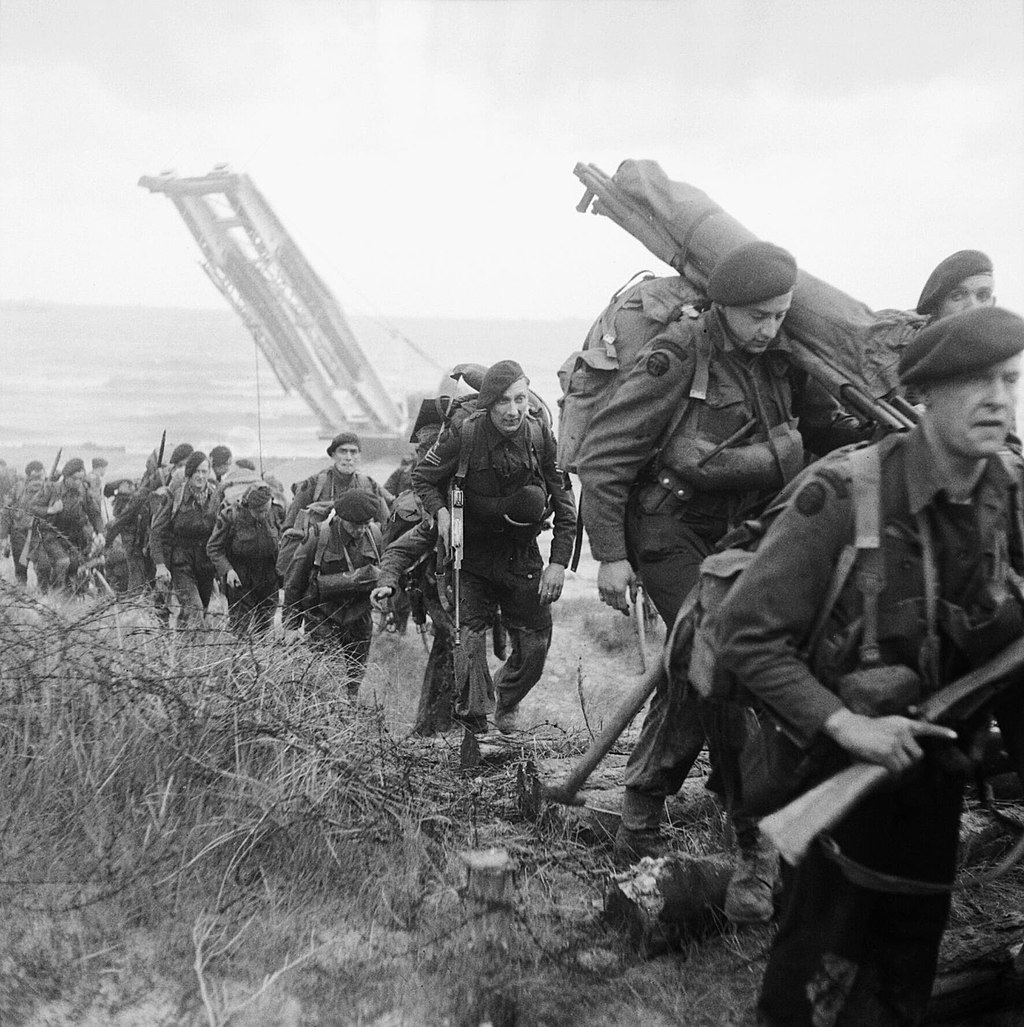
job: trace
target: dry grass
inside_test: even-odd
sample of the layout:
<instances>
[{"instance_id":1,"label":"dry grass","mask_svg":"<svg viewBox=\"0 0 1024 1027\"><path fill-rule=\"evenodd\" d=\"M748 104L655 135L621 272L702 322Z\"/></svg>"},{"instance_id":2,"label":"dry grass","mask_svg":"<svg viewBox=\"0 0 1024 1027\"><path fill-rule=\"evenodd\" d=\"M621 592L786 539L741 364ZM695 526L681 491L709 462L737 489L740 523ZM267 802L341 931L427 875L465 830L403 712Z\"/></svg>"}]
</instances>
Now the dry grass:
<instances>
[{"instance_id":1,"label":"dry grass","mask_svg":"<svg viewBox=\"0 0 1024 1027\"><path fill-rule=\"evenodd\" d=\"M272 641L241 641L221 631L181 634L161 629L143 606L88 601L53 606L0 581L0 894L6 927L0 938L0 1024L344 1025L466 1024L486 967L476 912L466 899L462 851L500 845L517 861L515 900L496 983L519 1006L519 1025L747 1024L770 934L769 928L726 933L679 953L643 962L599 915L604 885L613 868L609 851L556 809L528 820L517 798L517 774L528 761L580 752L587 732L539 727L501 761L460 772L458 734L431 741L395 736L383 709L340 699L335 665ZM721 815L709 800L673 829L691 852L712 852L723 848ZM363 692L395 690L376 667ZM401 647L419 644L387 640L399 668Z\"/></svg>"}]
</instances>

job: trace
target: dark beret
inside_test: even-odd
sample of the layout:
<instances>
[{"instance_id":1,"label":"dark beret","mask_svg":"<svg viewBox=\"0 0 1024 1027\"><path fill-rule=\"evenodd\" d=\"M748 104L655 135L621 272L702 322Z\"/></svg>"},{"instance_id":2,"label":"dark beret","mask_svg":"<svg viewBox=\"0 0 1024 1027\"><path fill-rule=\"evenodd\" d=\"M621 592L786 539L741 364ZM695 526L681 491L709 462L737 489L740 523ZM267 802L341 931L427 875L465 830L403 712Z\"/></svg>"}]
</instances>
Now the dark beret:
<instances>
[{"instance_id":1,"label":"dark beret","mask_svg":"<svg viewBox=\"0 0 1024 1027\"><path fill-rule=\"evenodd\" d=\"M341 432L333 438L326 451L328 456L333 456L334 451L339 447L343 445L355 445L361 452L361 443L359 438L356 434L349 432Z\"/></svg>"},{"instance_id":2,"label":"dark beret","mask_svg":"<svg viewBox=\"0 0 1024 1027\"><path fill-rule=\"evenodd\" d=\"M102 457L95 457L91 459L91 467L94 469L107 467L109 465L107 460Z\"/></svg>"},{"instance_id":3,"label":"dark beret","mask_svg":"<svg viewBox=\"0 0 1024 1027\"><path fill-rule=\"evenodd\" d=\"M993 266L989 257L981 251L973 250L961 250L949 256L939 263L932 272L923 289L916 308L916 312L923 315L934 314L951 291L967 278L979 274L993 274Z\"/></svg>"},{"instance_id":4,"label":"dark beret","mask_svg":"<svg viewBox=\"0 0 1024 1027\"><path fill-rule=\"evenodd\" d=\"M72 458L65 463L61 473L62 477L67 478L78 472L85 470L84 460L78 458Z\"/></svg>"},{"instance_id":5,"label":"dark beret","mask_svg":"<svg viewBox=\"0 0 1024 1027\"><path fill-rule=\"evenodd\" d=\"M210 460L212 464L220 465L231 462L232 458L232 453L230 449L223 445L217 445L210 450Z\"/></svg>"},{"instance_id":6,"label":"dark beret","mask_svg":"<svg viewBox=\"0 0 1024 1027\"><path fill-rule=\"evenodd\" d=\"M126 478L121 478L110 482L104 485L103 491L103 495L108 498L114 497L122 486L127 485L134 486L134 479Z\"/></svg>"},{"instance_id":7,"label":"dark beret","mask_svg":"<svg viewBox=\"0 0 1024 1027\"><path fill-rule=\"evenodd\" d=\"M489 367L483 376L478 393L477 402L479 408L489 408L500 399L506 390L515 382L526 377L525 373L519 363L513 360L501 360Z\"/></svg>"},{"instance_id":8,"label":"dark beret","mask_svg":"<svg viewBox=\"0 0 1024 1027\"><path fill-rule=\"evenodd\" d=\"M194 450L188 457L185 463L185 473L186 477L190 477L202 463L208 461L207 455L203 451Z\"/></svg>"},{"instance_id":9,"label":"dark beret","mask_svg":"<svg viewBox=\"0 0 1024 1027\"><path fill-rule=\"evenodd\" d=\"M185 461L193 453L193 447L187 443L182 443L175 447L171 454L170 461L171 465L176 465Z\"/></svg>"},{"instance_id":10,"label":"dark beret","mask_svg":"<svg viewBox=\"0 0 1024 1027\"><path fill-rule=\"evenodd\" d=\"M334 502L334 506L337 516L345 520L359 523L371 521L377 516L380 506L378 497L364 490L358 489L350 489Z\"/></svg>"},{"instance_id":11,"label":"dark beret","mask_svg":"<svg viewBox=\"0 0 1024 1027\"><path fill-rule=\"evenodd\" d=\"M256 471L256 466L253 460L246 458L240 458L237 462L237 466L251 471Z\"/></svg>"},{"instance_id":12,"label":"dark beret","mask_svg":"<svg viewBox=\"0 0 1024 1027\"><path fill-rule=\"evenodd\" d=\"M26 477L37 471L45 471L45 468L42 462L38 460L32 460L26 464L25 471Z\"/></svg>"},{"instance_id":13,"label":"dark beret","mask_svg":"<svg viewBox=\"0 0 1024 1027\"><path fill-rule=\"evenodd\" d=\"M719 260L709 278L706 293L711 300L726 306L743 306L780 296L792 290L796 282L797 268L795 259L788 251L768 242L754 241L736 248Z\"/></svg>"},{"instance_id":14,"label":"dark beret","mask_svg":"<svg viewBox=\"0 0 1024 1027\"><path fill-rule=\"evenodd\" d=\"M920 330L903 351L899 363L899 376L902 384L913 385L952 378L982 370L1024 351L1024 319L1004 308L988 307L973 309L932 323Z\"/></svg>"}]
</instances>

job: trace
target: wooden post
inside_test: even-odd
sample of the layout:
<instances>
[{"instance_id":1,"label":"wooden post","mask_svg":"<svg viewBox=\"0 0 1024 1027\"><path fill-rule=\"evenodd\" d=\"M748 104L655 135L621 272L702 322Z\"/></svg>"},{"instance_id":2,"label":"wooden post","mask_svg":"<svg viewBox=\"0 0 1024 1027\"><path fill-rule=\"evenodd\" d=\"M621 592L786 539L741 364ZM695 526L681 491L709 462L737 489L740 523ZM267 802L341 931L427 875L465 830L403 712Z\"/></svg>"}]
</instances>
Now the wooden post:
<instances>
[{"instance_id":1,"label":"wooden post","mask_svg":"<svg viewBox=\"0 0 1024 1027\"><path fill-rule=\"evenodd\" d=\"M460 1027L515 1027L517 1020L516 1002L509 983L508 964L515 863L504 849L491 848L464 852L461 857L467 868L468 874L466 893L471 917L469 963L466 983L469 993Z\"/></svg>"}]
</instances>

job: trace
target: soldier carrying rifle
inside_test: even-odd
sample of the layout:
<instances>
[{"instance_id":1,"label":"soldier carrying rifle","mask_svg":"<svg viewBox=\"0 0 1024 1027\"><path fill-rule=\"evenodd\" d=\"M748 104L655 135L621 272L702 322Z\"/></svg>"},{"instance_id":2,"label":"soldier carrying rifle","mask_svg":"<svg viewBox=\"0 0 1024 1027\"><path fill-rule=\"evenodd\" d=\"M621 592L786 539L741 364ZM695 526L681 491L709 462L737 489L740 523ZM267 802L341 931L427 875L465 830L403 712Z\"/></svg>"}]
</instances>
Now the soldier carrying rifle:
<instances>
[{"instance_id":1,"label":"soldier carrying rifle","mask_svg":"<svg viewBox=\"0 0 1024 1027\"><path fill-rule=\"evenodd\" d=\"M453 541L451 512L447 506L452 485L461 491L464 499L464 552L459 576L460 606L456 649L465 657L456 661L457 714L472 731L483 731L497 692L496 725L502 732L514 731L520 702L540 679L551 642L551 604L560 597L575 533L575 503L555 462L556 444L549 428L529 413L529 382L519 363L504 359L486 370L477 398L477 410L443 434L413 472L413 485L428 514L435 518L442 545L447 549ZM512 652L492 681L487 663L486 633L498 608L508 628ZM549 504L553 509L553 536L549 563L545 566L535 537L541 532Z\"/></svg>"},{"instance_id":2,"label":"soldier carrying rifle","mask_svg":"<svg viewBox=\"0 0 1024 1027\"><path fill-rule=\"evenodd\" d=\"M955 711L939 725L913 718L913 711L950 682L981 666L1024 634L1024 602L1020 584L1024 566L1024 461L1004 445L1014 417L1024 339L1024 319L998 307L983 307L935 321L916 335L900 356L900 381L920 394L925 407L919 426L864 449L840 452L810 467L719 611L720 662L780 723L763 734L776 750L775 766L833 768L852 759L883 766L896 782L866 798L820 839L786 883L781 923L766 970L759 1002L760 1023L790 1027L823 1023L918 1024L928 1002L951 899L964 785L993 712L1019 772L1024 772L1024 675L1019 665L1002 693L968 715ZM855 558L844 581L834 575L852 544Z\"/></svg>"}]
</instances>

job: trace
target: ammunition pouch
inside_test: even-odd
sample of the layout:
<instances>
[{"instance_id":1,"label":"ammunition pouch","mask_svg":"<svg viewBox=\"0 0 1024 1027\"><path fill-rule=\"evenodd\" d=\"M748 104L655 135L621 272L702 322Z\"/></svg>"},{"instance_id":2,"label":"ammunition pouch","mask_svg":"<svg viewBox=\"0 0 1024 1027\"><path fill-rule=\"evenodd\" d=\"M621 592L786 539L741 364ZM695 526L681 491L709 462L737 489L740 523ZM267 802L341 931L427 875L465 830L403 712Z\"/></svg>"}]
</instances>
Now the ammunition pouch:
<instances>
[{"instance_id":1,"label":"ammunition pouch","mask_svg":"<svg viewBox=\"0 0 1024 1027\"><path fill-rule=\"evenodd\" d=\"M710 458L704 466L699 466L701 460L714 451L718 443L712 440L675 434L666 444L661 455L659 477L667 470L675 473L682 482L699 492L729 492L779 490L803 468L804 455L802 439L794 426L787 422L770 429L770 440L748 442L724 449Z\"/></svg>"}]
</instances>

